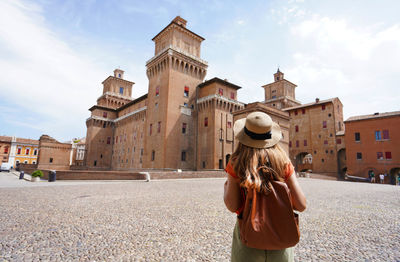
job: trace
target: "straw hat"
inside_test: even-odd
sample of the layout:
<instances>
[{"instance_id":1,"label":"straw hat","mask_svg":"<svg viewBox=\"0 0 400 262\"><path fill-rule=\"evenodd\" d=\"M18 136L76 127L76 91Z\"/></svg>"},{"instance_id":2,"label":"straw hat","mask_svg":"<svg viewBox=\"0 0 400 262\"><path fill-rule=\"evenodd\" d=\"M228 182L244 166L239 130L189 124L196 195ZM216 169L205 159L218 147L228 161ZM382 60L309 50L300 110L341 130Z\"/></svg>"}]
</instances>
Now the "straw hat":
<instances>
[{"instance_id":1,"label":"straw hat","mask_svg":"<svg viewBox=\"0 0 400 262\"><path fill-rule=\"evenodd\" d=\"M250 147L257 148L268 148L273 146L279 142L282 137L282 133L280 128L278 124L272 121L271 117L265 113L261 112L252 112L245 118L240 119L235 122L234 126L234 130L235 138L239 140L243 144Z\"/></svg>"}]
</instances>

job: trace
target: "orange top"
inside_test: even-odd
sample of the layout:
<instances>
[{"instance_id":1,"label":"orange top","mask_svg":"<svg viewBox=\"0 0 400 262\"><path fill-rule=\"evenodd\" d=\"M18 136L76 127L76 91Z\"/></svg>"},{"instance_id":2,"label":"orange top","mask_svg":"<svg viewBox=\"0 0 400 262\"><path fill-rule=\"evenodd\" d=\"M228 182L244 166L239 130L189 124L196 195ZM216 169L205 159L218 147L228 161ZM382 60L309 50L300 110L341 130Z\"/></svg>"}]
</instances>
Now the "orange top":
<instances>
[{"instance_id":1,"label":"orange top","mask_svg":"<svg viewBox=\"0 0 400 262\"><path fill-rule=\"evenodd\" d=\"M293 163L290 163L286 165L285 170L284 181L287 182L287 181L294 172L294 168L292 164ZM225 173L226 172L231 176L234 178L239 179L233 168L233 167L230 161L229 161L225 169ZM242 202L242 206L236 211L234 212L238 214L238 215L243 211L245 202L245 192L243 188L241 188Z\"/></svg>"}]
</instances>

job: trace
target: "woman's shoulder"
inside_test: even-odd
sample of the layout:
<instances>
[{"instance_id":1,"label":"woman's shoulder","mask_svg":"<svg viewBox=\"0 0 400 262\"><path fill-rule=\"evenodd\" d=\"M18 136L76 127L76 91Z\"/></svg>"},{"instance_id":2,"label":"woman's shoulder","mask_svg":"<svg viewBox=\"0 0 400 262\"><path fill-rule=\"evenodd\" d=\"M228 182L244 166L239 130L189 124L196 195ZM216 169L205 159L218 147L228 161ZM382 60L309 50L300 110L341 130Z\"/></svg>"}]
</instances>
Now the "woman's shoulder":
<instances>
[{"instance_id":1,"label":"woman's shoulder","mask_svg":"<svg viewBox=\"0 0 400 262\"><path fill-rule=\"evenodd\" d=\"M237 174L235 173L234 168L232 162L232 158L228 163L225 169L225 173L226 172L230 175L235 178L238 178Z\"/></svg>"}]
</instances>

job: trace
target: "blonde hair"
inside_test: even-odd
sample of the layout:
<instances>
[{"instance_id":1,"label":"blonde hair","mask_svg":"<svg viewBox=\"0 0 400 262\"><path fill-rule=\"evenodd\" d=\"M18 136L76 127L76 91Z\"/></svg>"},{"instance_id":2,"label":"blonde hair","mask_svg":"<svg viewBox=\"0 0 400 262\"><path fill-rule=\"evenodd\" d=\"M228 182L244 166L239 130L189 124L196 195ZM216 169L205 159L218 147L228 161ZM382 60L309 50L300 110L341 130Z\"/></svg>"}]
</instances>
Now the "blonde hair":
<instances>
[{"instance_id":1,"label":"blonde hair","mask_svg":"<svg viewBox=\"0 0 400 262\"><path fill-rule=\"evenodd\" d=\"M279 143L269 148L254 148L246 146L239 142L238 146L232 156L232 166L235 172L239 176L241 186L250 189L254 188L259 192L268 193L270 189L269 181L273 180L278 181L284 181L284 173L286 166L290 161L285 151L279 145Z\"/></svg>"}]
</instances>

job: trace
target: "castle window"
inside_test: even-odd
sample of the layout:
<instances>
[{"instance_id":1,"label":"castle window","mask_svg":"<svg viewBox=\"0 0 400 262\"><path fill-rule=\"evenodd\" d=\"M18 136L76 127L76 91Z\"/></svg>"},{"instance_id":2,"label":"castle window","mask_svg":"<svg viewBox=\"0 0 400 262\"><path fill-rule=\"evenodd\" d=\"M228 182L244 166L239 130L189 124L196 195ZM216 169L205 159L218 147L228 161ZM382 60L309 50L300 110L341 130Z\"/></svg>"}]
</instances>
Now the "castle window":
<instances>
[{"instance_id":1,"label":"castle window","mask_svg":"<svg viewBox=\"0 0 400 262\"><path fill-rule=\"evenodd\" d=\"M122 94L123 94L124 90L124 88L122 87L119 88L119 93Z\"/></svg>"},{"instance_id":2,"label":"castle window","mask_svg":"<svg viewBox=\"0 0 400 262\"><path fill-rule=\"evenodd\" d=\"M377 152L377 160L383 160L383 153L381 152Z\"/></svg>"},{"instance_id":3,"label":"castle window","mask_svg":"<svg viewBox=\"0 0 400 262\"><path fill-rule=\"evenodd\" d=\"M275 99L276 97L276 95L272 96L272 99Z\"/></svg>"},{"instance_id":4,"label":"castle window","mask_svg":"<svg viewBox=\"0 0 400 262\"><path fill-rule=\"evenodd\" d=\"M158 103L155 103L155 108L158 108Z\"/></svg>"},{"instance_id":5,"label":"castle window","mask_svg":"<svg viewBox=\"0 0 400 262\"><path fill-rule=\"evenodd\" d=\"M20 146L17 151L17 154L20 155L21 153L22 148Z\"/></svg>"},{"instance_id":6,"label":"castle window","mask_svg":"<svg viewBox=\"0 0 400 262\"><path fill-rule=\"evenodd\" d=\"M299 147L299 142L300 141L296 140L296 147Z\"/></svg>"},{"instance_id":7,"label":"castle window","mask_svg":"<svg viewBox=\"0 0 400 262\"><path fill-rule=\"evenodd\" d=\"M324 145L327 145L328 143L328 141L326 140L324 140Z\"/></svg>"},{"instance_id":8,"label":"castle window","mask_svg":"<svg viewBox=\"0 0 400 262\"><path fill-rule=\"evenodd\" d=\"M28 164L28 161L26 160L25 159L24 164Z\"/></svg>"},{"instance_id":9,"label":"castle window","mask_svg":"<svg viewBox=\"0 0 400 262\"><path fill-rule=\"evenodd\" d=\"M299 115L298 114L297 110L294 111L295 115Z\"/></svg>"},{"instance_id":10,"label":"castle window","mask_svg":"<svg viewBox=\"0 0 400 262\"><path fill-rule=\"evenodd\" d=\"M8 147L5 147L4 149L4 153L7 154L8 152Z\"/></svg>"},{"instance_id":11,"label":"castle window","mask_svg":"<svg viewBox=\"0 0 400 262\"><path fill-rule=\"evenodd\" d=\"M190 87L186 86L184 88L184 97L189 97L189 88Z\"/></svg>"},{"instance_id":12,"label":"castle window","mask_svg":"<svg viewBox=\"0 0 400 262\"><path fill-rule=\"evenodd\" d=\"M339 137L337 140L337 144L341 144L341 139Z\"/></svg>"},{"instance_id":13,"label":"castle window","mask_svg":"<svg viewBox=\"0 0 400 262\"><path fill-rule=\"evenodd\" d=\"M157 133L160 133L161 129L161 122L158 122L157 131Z\"/></svg>"},{"instance_id":14,"label":"castle window","mask_svg":"<svg viewBox=\"0 0 400 262\"><path fill-rule=\"evenodd\" d=\"M393 159L392 158L391 152L385 152L385 158L389 160Z\"/></svg>"},{"instance_id":15,"label":"castle window","mask_svg":"<svg viewBox=\"0 0 400 262\"><path fill-rule=\"evenodd\" d=\"M302 109L302 114L305 114L305 109Z\"/></svg>"},{"instance_id":16,"label":"castle window","mask_svg":"<svg viewBox=\"0 0 400 262\"><path fill-rule=\"evenodd\" d=\"M361 133L357 132L355 134L355 140L356 142L360 142L360 134Z\"/></svg>"},{"instance_id":17,"label":"castle window","mask_svg":"<svg viewBox=\"0 0 400 262\"><path fill-rule=\"evenodd\" d=\"M230 93L230 98L233 99L235 99L235 93L233 92Z\"/></svg>"},{"instance_id":18,"label":"castle window","mask_svg":"<svg viewBox=\"0 0 400 262\"><path fill-rule=\"evenodd\" d=\"M322 162L324 162L324 159L321 159Z\"/></svg>"},{"instance_id":19,"label":"castle window","mask_svg":"<svg viewBox=\"0 0 400 262\"><path fill-rule=\"evenodd\" d=\"M103 157L102 153L100 156L101 160Z\"/></svg>"},{"instance_id":20,"label":"castle window","mask_svg":"<svg viewBox=\"0 0 400 262\"><path fill-rule=\"evenodd\" d=\"M157 85L155 95L158 96L159 96L159 87Z\"/></svg>"},{"instance_id":21,"label":"castle window","mask_svg":"<svg viewBox=\"0 0 400 262\"><path fill-rule=\"evenodd\" d=\"M304 140L304 146L307 146L307 140Z\"/></svg>"},{"instance_id":22,"label":"castle window","mask_svg":"<svg viewBox=\"0 0 400 262\"><path fill-rule=\"evenodd\" d=\"M388 130L384 130L382 131L383 135L383 139L389 139L389 131Z\"/></svg>"},{"instance_id":23,"label":"castle window","mask_svg":"<svg viewBox=\"0 0 400 262\"><path fill-rule=\"evenodd\" d=\"M94 161L94 166L98 165L97 164L97 160Z\"/></svg>"},{"instance_id":24,"label":"castle window","mask_svg":"<svg viewBox=\"0 0 400 262\"><path fill-rule=\"evenodd\" d=\"M204 126L207 127L208 127L208 117L205 117L204 122Z\"/></svg>"},{"instance_id":25,"label":"castle window","mask_svg":"<svg viewBox=\"0 0 400 262\"><path fill-rule=\"evenodd\" d=\"M276 93L276 90L272 90L272 93Z\"/></svg>"},{"instance_id":26,"label":"castle window","mask_svg":"<svg viewBox=\"0 0 400 262\"><path fill-rule=\"evenodd\" d=\"M111 137L107 137L107 144L110 144L111 142Z\"/></svg>"},{"instance_id":27,"label":"castle window","mask_svg":"<svg viewBox=\"0 0 400 262\"><path fill-rule=\"evenodd\" d=\"M149 130L149 134L152 135L152 124L150 124Z\"/></svg>"},{"instance_id":28,"label":"castle window","mask_svg":"<svg viewBox=\"0 0 400 262\"><path fill-rule=\"evenodd\" d=\"M188 105L185 101L184 103L184 107L188 107Z\"/></svg>"},{"instance_id":29,"label":"castle window","mask_svg":"<svg viewBox=\"0 0 400 262\"><path fill-rule=\"evenodd\" d=\"M53 163L53 158L50 158L49 161L49 163Z\"/></svg>"},{"instance_id":30,"label":"castle window","mask_svg":"<svg viewBox=\"0 0 400 262\"><path fill-rule=\"evenodd\" d=\"M151 159L151 161L154 161L155 159L155 152L156 151L152 150Z\"/></svg>"},{"instance_id":31,"label":"castle window","mask_svg":"<svg viewBox=\"0 0 400 262\"><path fill-rule=\"evenodd\" d=\"M103 112L103 117L106 118L107 118L107 112Z\"/></svg>"},{"instance_id":32,"label":"castle window","mask_svg":"<svg viewBox=\"0 0 400 262\"><path fill-rule=\"evenodd\" d=\"M325 121L323 121L323 128L327 128L327 122Z\"/></svg>"},{"instance_id":33,"label":"castle window","mask_svg":"<svg viewBox=\"0 0 400 262\"><path fill-rule=\"evenodd\" d=\"M297 124L295 127L295 132L298 132L299 130L299 128Z\"/></svg>"},{"instance_id":34,"label":"castle window","mask_svg":"<svg viewBox=\"0 0 400 262\"><path fill-rule=\"evenodd\" d=\"M325 104L323 105L322 106L322 110L325 110L326 108Z\"/></svg>"},{"instance_id":35,"label":"castle window","mask_svg":"<svg viewBox=\"0 0 400 262\"><path fill-rule=\"evenodd\" d=\"M232 128L232 123L233 122L229 121L227 123L227 128Z\"/></svg>"},{"instance_id":36,"label":"castle window","mask_svg":"<svg viewBox=\"0 0 400 262\"><path fill-rule=\"evenodd\" d=\"M103 128L106 128L106 123L104 121L103 126Z\"/></svg>"},{"instance_id":37,"label":"castle window","mask_svg":"<svg viewBox=\"0 0 400 262\"><path fill-rule=\"evenodd\" d=\"M118 77L121 78L121 74L119 72Z\"/></svg>"},{"instance_id":38,"label":"castle window","mask_svg":"<svg viewBox=\"0 0 400 262\"><path fill-rule=\"evenodd\" d=\"M220 87L218 92L220 96L221 95L222 97L223 93L223 89L221 88Z\"/></svg>"},{"instance_id":39,"label":"castle window","mask_svg":"<svg viewBox=\"0 0 400 262\"><path fill-rule=\"evenodd\" d=\"M186 123L182 123L182 134L185 134L186 132L187 124Z\"/></svg>"},{"instance_id":40,"label":"castle window","mask_svg":"<svg viewBox=\"0 0 400 262\"><path fill-rule=\"evenodd\" d=\"M293 142L289 141L289 147L292 147L292 143Z\"/></svg>"},{"instance_id":41,"label":"castle window","mask_svg":"<svg viewBox=\"0 0 400 262\"><path fill-rule=\"evenodd\" d=\"M181 154L181 161L186 161L186 151L182 151Z\"/></svg>"},{"instance_id":42,"label":"castle window","mask_svg":"<svg viewBox=\"0 0 400 262\"><path fill-rule=\"evenodd\" d=\"M376 141L380 141L381 139L381 132L379 131L375 131L375 137Z\"/></svg>"}]
</instances>

